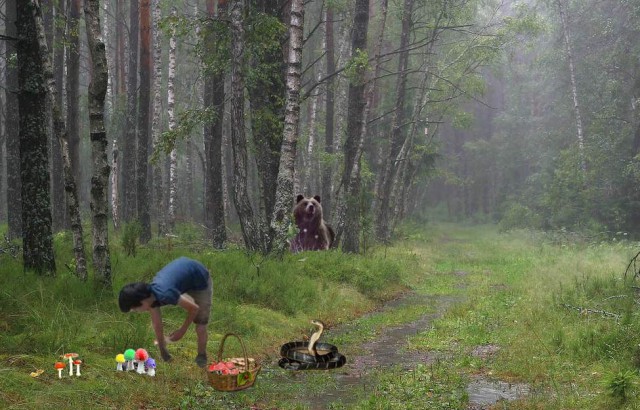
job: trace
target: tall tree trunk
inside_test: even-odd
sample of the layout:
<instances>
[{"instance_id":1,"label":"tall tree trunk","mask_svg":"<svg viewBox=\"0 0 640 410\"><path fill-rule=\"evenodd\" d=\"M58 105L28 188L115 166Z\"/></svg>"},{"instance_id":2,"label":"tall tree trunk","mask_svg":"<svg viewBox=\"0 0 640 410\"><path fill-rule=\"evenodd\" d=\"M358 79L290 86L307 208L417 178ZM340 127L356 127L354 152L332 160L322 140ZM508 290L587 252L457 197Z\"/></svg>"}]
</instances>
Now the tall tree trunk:
<instances>
[{"instance_id":1,"label":"tall tree trunk","mask_svg":"<svg viewBox=\"0 0 640 410\"><path fill-rule=\"evenodd\" d=\"M19 83L18 78L18 64L7 64L6 79L6 89L5 94L6 100L6 150L7 182L7 208L8 238L13 239L22 237L22 201L20 167L20 150L18 98ZM16 0L6 0L6 35L12 38L17 38L17 28L15 24L17 19ZM13 61L17 51L15 41L5 41L6 47L7 62Z\"/></svg>"},{"instance_id":2,"label":"tall tree trunk","mask_svg":"<svg viewBox=\"0 0 640 410\"><path fill-rule=\"evenodd\" d=\"M293 186L297 139L299 131L301 72L303 39L304 5L303 0L291 0L291 7L289 31L288 57L287 62L285 115L284 130L283 134L275 205L271 220L272 242L270 248L279 255L285 250L287 243L287 235L294 195Z\"/></svg>"},{"instance_id":3,"label":"tall tree trunk","mask_svg":"<svg viewBox=\"0 0 640 410\"><path fill-rule=\"evenodd\" d=\"M107 148L108 142L104 125L104 103L107 89L108 71L105 50L105 45L101 38L100 18L99 16L100 4L99 0L86 0L85 9L85 19L87 30L87 36L92 65L92 78L88 89L89 99L90 135L93 166L93 171L91 191L91 204L93 231L93 262L96 281L105 287L111 287L111 268L108 235L108 202L107 195L110 170L107 158Z\"/></svg>"},{"instance_id":4,"label":"tall tree trunk","mask_svg":"<svg viewBox=\"0 0 640 410\"><path fill-rule=\"evenodd\" d=\"M260 47L267 48L262 50L264 54L259 61L250 61L252 68L260 73L251 77L252 81L247 82L252 118L252 133L256 151L261 154L256 156L256 163L258 173L262 207L267 225L272 215L275 201L283 131L284 101L282 97L285 93L283 51L281 45L281 39L267 39ZM267 15L284 21L284 15L281 11L281 0L261 0L256 2L255 7Z\"/></svg>"},{"instance_id":5,"label":"tall tree trunk","mask_svg":"<svg viewBox=\"0 0 640 410\"><path fill-rule=\"evenodd\" d=\"M66 97L67 99L67 136L69 148L69 153L72 166L73 177L77 184L77 188L81 191L82 171L80 163L80 112L78 102L79 102L80 72L80 51L79 30L80 16L82 4L82 0L70 0L68 18L68 28L67 65Z\"/></svg>"},{"instance_id":6,"label":"tall tree trunk","mask_svg":"<svg viewBox=\"0 0 640 410\"><path fill-rule=\"evenodd\" d=\"M175 92L174 87L176 67L176 28L172 25L169 43L169 57L167 87L168 91L167 98L168 126L170 132L176 128L175 111ZM175 147L170 151L169 164L168 221L168 226L169 232L173 232L175 228L176 216L177 184L177 156ZM172 17L175 18L177 14L176 8L172 8Z\"/></svg>"},{"instance_id":7,"label":"tall tree trunk","mask_svg":"<svg viewBox=\"0 0 640 410\"><path fill-rule=\"evenodd\" d=\"M52 65L45 38L43 25L36 16L36 24L39 34L39 41L41 53L43 57L43 71L48 91L49 101L52 107L53 125L53 139L57 141L61 149L60 153L64 168L60 171L64 174L64 190L67 194L68 213L70 218L73 237L75 263L76 269L75 273L81 280L87 280L87 274L86 259L83 238L83 232L80 215L76 184L72 174L66 130L66 125L61 110L62 106L59 94L59 88L54 75L54 69Z\"/></svg>"},{"instance_id":8,"label":"tall tree trunk","mask_svg":"<svg viewBox=\"0 0 640 410\"><path fill-rule=\"evenodd\" d=\"M125 223L131 222L136 219L137 201L136 180L136 160L137 136L135 119L137 118L138 60L139 21L137 0L131 0L130 4L129 17L130 24L129 29L129 52L127 90L127 103L126 126L122 155L122 177L121 182L123 193L123 197L122 218Z\"/></svg>"},{"instance_id":9,"label":"tall tree trunk","mask_svg":"<svg viewBox=\"0 0 640 410\"><path fill-rule=\"evenodd\" d=\"M336 82L333 75L326 81L325 110L325 139L324 150L328 158L333 157L334 131L334 118L335 90ZM323 210L323 214L327 220L332 220L333 207L332 183L333 179L332 175L333 165L331 160L322 162L322 175L321 186ZM330 75L336 71L334 52L334 38L333 9L331 5L327 5L325 17L326 23L325 34L326 64L326 73Z\"/></svg>"},{"instance_id":10,"label":"tall tree trunk","mask_svg":"<svg viewBox=\"0 0 640 410\"><path fill-rule=\"evenodd\" d=\"M63 164L60 140L54 132L51 139L52 206L52 216L53 230L57 231L65 227L65 206ZM63 104L62 97L62 82L64 70L64 52L65 34L64 25L61 24L64 17L66 0L57 0L55 4L55 12L53 18L55 22L55 35L52 47L47 48L52 52L53 67L52 70L55 70L55 77L56 97L52 103L52 109L58 109L61 116Z\"/></svg>"},{"instance_id":11,"label":"tall tree trunk","mask_svg":"<svg viewBox=\"0 0 640 410\"><path fill-rule=\"evenodd\" d=\"M404 6L402 18L402 28L400 40L400 50L398 68L398 76L396 84L396 97L388 148L384 166L377 200L376 233L379 240L386 241L389 239L390 231L389 226L391 199L391 193L394 177L397 167L396 158L402 146L404 140L403 135L405 112L404 108L407 83L407 73L409 53L409 36L411 28L411 17L414 0L404 0Z\"/></svg>"},{"instance_id":12,"label":"tall tree trunk","mask_svg":"<svg viewBox=\"0 0 640 410\"><path fill-rule=\"evenodd\" d=\"M205 179L207 183L205 190L205 223L212 235L212 244L215 249L222 249L227 239L225 222L222 172L223 168L222 151L224 108L225 92L224 88L225 74L220 67L207 67L205 74L204 99L205 108L214 112L214 118L212 122L205 125L205 135L204 142L206 159L205 164ZM216 12L217 0L208 0L207 4L209 23L206 44L213 47L218 39L214 38L214 24L220 24L215 21L216 14L226 13L224 5L219 5Z\"/></svg>"},{"instance_id":13,"label":"tall tree trunk","mask_svg":"<svg viewBox=\"0 0 640 410\"><path fill-rule=\"evenodd\" d=\"M245 81L243 73L245 62L245 36L243 24L243 17L245 13L245 0L232 0L230 16L232 37L231 58L231 131L234 168L233 181L233 195L234 203L240 222L243 238L246 246L250 251L266 250L265 241L261 232L261 224L254 215L248 195L247 182L247 144L245 132L244 113L244 88Z\"/></svg>"},{"instance_id":14,"label":"tall tree trunk","mask_svg":"<svg viewBox=\"0 0 640 410\"><path fill-rule=\"evenodd\" d=\"M119 230L120 226L120 207L119 180L118 176L120 172L120 165L119 152L117 144L117 139L114 136L112 146L112 166L110 178L111 178L111 213L114 230Z\"/></svg>"},{"instance_id":15,"label":"tall tree trunk","mask_svg":"<svg viewBox=\"0 0 640 410\"><path fill-rule=\"evenodd\" d=\"M125 38L125 17L124 8L125 2L121 1L116 1L116 33L115 37L116 47L115 63L116 93L119 96L124 94L126 90L125 73Z\"/></svg>"},{"instance_id":16,"label":"tall tree trunk","mask_svg":"<svg viewBox=\"0 0 640 410\"><path fill-rule=\"evenodd\" d=\"M344 252L358 253L360 249L361 218L360 189L360 175L358 163L360 158L359 150L363 124L363 117L365 106L365 80L366 65L359 65L355 71L354 76L349 83L349 94L347 134L344 146L344 172L341 184L345 192L344 199L344 238L342 242L342 248ZM352 58L357 58L360 52L366 52L369 16L369 0L356 0L353 26L352 49Z\"/></svg>"},{"instance_id":17,"label":"tall tree trunk","mask_svg":"<svg viewBox=\"0 0 640 410\"><path fill-rule=\"evenodd\" d=\"M151 19L150 0L140 0L139 4L140 42L140 61L139 68L140 74L138 124L137 170L137 200L138 218L141 227L140 238L141 243L147 243L151 238L151 226L149 204L149 192L148 181L149 163L148 158L150 121L149 117L150 105L151 77L151 60L150 56L151 46Z\"/></svg>"},{"instance_id":18,"label":"tall tree trunk","mask_svg":"<svg viewBox=\"0 0 640 410\"><path fill-rule=\"evenodd\" d=\"M51 212L49 190L50 179L48 157L47 110L47 85L44 80L44 50L40 50L36 18L42 18L39 2L32 0L17 2L17 54L19 79L20 147L20 168L22 185L23 261L25 270L32 270L40 274L55 275L56 270L51 227Z\"/></svg>"},{"instance_id":19,"label":"tall tree trunk","mask_svg":"<svg viewBox=\"0 0 640 410\"><path fill-rule=\"evenodd\" d=\"M578 96L573 54L570 35L567 18L564 7L563 0L556 0L559 11L560 18L562 26L563 36L565 46L565 50L569 68L571 87L576 125L578 148L583 176L586 172L587 168L586 160L584 150L584 140L583 129L580 106Z\"/></svg>"},{"instance_id":20,"label":"tall tree trunk","mask_svg":"<svg viewBox=\"0 0 640 410\"><path fill-rule=\"evenodd\" d=\"M154 52L153 61L154 72L153 83L154 98L153 103L152 136L153 152L157 149L160 138L161 128L160 122L161 118L162 61L161 54L162 50L161 37L161 32L159 26L161 18L161 13L160 0L153 0L152 4L153 14L153 48ZM166 216L164 204L164 188L161 161L156 161L152 167L152 179L154 196L153 201L156 212L156 216L158 224L158 235L162 236L166 234Z\"/></svg>"}]
</instances>

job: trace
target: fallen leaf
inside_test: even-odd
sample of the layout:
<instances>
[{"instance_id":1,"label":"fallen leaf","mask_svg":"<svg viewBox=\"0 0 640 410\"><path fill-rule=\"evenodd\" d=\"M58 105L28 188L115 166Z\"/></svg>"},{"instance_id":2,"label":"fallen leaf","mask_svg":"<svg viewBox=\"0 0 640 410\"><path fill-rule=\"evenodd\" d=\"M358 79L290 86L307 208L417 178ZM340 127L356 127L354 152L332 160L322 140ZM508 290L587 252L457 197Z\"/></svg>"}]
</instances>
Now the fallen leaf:
<instances>
[{"instance_id":1,"label":"fallen leaf","mask_svg":"<svg viewBox=\"0 0 640 410\"><path fill-rule=\"evenodd\" d=\"M30 376L35 378L36 377L40 376L44 371L43 369L39 369L34 372L32 372L31 371Z\"/></svg>"}]
</instances>

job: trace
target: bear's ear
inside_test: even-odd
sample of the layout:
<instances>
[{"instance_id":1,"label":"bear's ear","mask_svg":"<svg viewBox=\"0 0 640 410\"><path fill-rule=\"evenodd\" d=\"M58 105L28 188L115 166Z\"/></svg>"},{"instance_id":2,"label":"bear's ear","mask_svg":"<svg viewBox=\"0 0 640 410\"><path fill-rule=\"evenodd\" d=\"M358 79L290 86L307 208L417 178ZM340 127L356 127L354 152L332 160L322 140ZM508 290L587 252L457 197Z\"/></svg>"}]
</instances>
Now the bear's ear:
<instances>
[{"instance_id":1,"label":"bear's ear","mask_svg":"<svg viewBox=\"0 0 640 410\"><path fill-rule=\"evenodd\" d=\"M303 198L304 200L304 196L302 195L297 195L296 199L296 203L299 203Z\"/></svg>"},{"instance_id":2,"label":"bear's ear","mask_svg":"<svg viewBox=\"0 0 640 410\"><path fill-rule=\"evenodd\" d=\"M321 199L319 195L315 195L317 196L314 196L314 198L317 202L321 202Z\"/></svg>"}]
</instances>

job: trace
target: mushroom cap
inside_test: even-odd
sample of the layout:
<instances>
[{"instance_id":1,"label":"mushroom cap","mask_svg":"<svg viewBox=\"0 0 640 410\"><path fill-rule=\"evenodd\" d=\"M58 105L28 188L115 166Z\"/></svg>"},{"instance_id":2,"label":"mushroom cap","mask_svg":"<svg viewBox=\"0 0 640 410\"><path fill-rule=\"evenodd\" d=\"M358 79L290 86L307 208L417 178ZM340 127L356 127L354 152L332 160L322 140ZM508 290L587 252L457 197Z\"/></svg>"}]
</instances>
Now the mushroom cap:
<instances>
[{"instance_id":1,"label":"mushroom cap","mask_svg":"<svg viewBox=\"0 0 640 410\"><path fill-rule=\"evenodd\" d=\"M64 354L60 357L67 359L72 358L76 358L80 355L77 353L67 353L65 354Z\"/></svg>"},{"instance_id":2,"label":"mushroom cap","mask_svg":"<svg viewBox=\"0 0 640 410\"><path fill-rule=\"evenodd\" d=\"M145 349L141 348L140 348L136 350L135 354L135 358L140 361L144 361L148 359L149 357L148 353Z\"/></svg>"},{"instance_id":3,"label":"mushroom cap","mask_svg":"<svg viewBox=\"0 0 640 410\"><path fill-rule=\"evenodd\" d=\"M126 351L125 349L124 356L125 360L133 360L135 357L135 350L131 349L127 349Z\"/></svg>"},{"instance_id":4,"label":"mushroom cap","mask_svg":"<svg viewBox=\"0 0 640 410\"><path fill-rule=\"evenodd\" d=\"M153 358L149 357L146 361L145 364L147 367L152 368L156 368L156 362Z\"/></svg>"},{"instance_id":5,"label":"mushroom cap","mask_svg":"<svg viewBox=\"0 0 640 410\"><path fill-rule=\"evenodd\" d=\"M73 361L73 364L79 365L82 364L82 360L78 359L77 359Z\"/></svg>"},{"instance_id":6,"label":"mushroom cap","mask_svg":"<svg viewBox=\"0 0 640 410\"><path fill-rule=\"evenodd\" d=\"M123 354L118 354L115 359L116 361L116 362L120 363L124 363L125 362L125 358Z\"/></svg>"},{"instance_id":7,"label":"mushroom cap","mask_svg":"<svg viewBox=\"0 0 640 410\"><path fill-rule=\"evenodd\" d=\"M65 363L61 362L56 362L54 365L55 369L64 369L66 367Z\"/></svg>"}]
</instances>

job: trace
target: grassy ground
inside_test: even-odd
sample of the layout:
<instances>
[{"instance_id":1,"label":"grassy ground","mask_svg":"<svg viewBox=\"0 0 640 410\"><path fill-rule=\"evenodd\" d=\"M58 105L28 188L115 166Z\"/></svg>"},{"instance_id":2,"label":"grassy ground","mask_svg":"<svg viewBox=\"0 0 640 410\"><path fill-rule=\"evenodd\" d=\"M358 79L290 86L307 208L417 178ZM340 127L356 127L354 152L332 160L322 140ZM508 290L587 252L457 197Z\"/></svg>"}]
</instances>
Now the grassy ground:
<instances>
[{"instance_id":1,"label":"grassy ground","mask_svg":"<svg viewBox=\"0 0 640 410\"><path fill-rule=\"evenodd\" d=\"M22 272L19 262L4 254L0 256L0 408L222 408L303 409L299 396L338 388L331 372L315 373L303 379L275 368L265 369L254 387L241 393L218 393L207 386L205 375L195 365L195 335L189 331L184 341L170 346L175 360L170 364L160 363L156 378L115 371L114 356L127 348L145 347L153 354L153 335L147 315L119 313L115 295L124 282L150 279L162 265L180 254L195 257L210 267L214 280L214 303L210 328L210 357L215 355L222 335L230 331L242 336L251 354L270 364L277 358L279 345L311 333L310 318L319 318L331 325L346 323L356 331L340 336L340 349L349 356L361 342L375 338L380 328L417 319L424 312L414 306L357 319L407 288L419 294L452 297L457 301L430 329L411 338L409 346L439 359L418 365L413 373L384 368L374 374L374 388L358 393L356 404L334 403L331 408L384 409L466 409L466 384L474 377L522 383L530 386L530 396L504 406L517 409L567 409L640 408L637 385L640 362L640 322L633 283L622 279L625 267L640 245L625 242L577 243L564 237L525 232L499 233L491 226L468 228L455 225L429 225L405 230L402 238L391 247L374 249L365 256L344 255L336 251L287 255L283 260L265 259L235 250L209 252L192 231L186 230L172 244L160 240L138 250L136 257L125 256L115 239L112 252L115 292L96 291L91 284L78 281L65 270L64 261L71 261L69 239L63 235L55 237L59 268L58 278L39 278ZM86 363L82 377L58 379L52 365L62 352L78 351ZM178 327L183 317L179 309L162 308L168 330ZM488 345L497 353L477 357L472 351ZM34 379L28 373L43 368L45 372Z\"/></svg>"}]
</instances>

